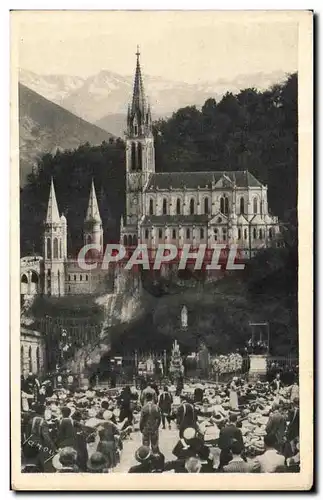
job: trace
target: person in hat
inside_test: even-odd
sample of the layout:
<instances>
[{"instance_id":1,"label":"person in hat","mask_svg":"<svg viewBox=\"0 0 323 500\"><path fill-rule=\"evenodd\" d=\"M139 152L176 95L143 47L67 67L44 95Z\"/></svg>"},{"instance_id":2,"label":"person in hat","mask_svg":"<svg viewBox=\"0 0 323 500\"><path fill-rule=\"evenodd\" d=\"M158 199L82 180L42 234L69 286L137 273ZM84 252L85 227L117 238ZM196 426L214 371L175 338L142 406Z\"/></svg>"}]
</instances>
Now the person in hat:
<instances>
[{"instance_id":1,"label":"person in hat","mask_svg":"<svg viewBox=\"0 0 323 500\"><path fill-rule=\"evenodd\" d=\"M113 413L107 409L103 414L104 422L102 425L102 429L99 430L99 436L100 440L98 444L97 451L107 454L112 467L115 467L117 465L119 457L117 451L117 444L120 433L118 428L111 420Z\"/></svg>"},{"instance_id":2,"label":"person in hat","mask_svg":"<svg viewBox=\"0 0 323 500\"><path fill-rule=\"evenodd\" d=\"M135 453L135 458L139 464L139 465L132 466L128 471L128 473L151 473L152 471L152 455L149 447L143 445L138 448Z\"/></svg>"},{"instance_id":3,"label":"person in hat","mask_svg":"<svg viewBox=\"0 0 323 500\"><path fill-rule=\"evenodd\" d=\"M194 390L194 403L197 404L202 403L204 396L204 390L202 385L200 384L198 384Z\"/></svg>"},{"instance_id":4,"label":"person in hat","mask_svg":"<svg viewBox=\"0 0 323 500\"><path fill-rule=\"evenodd\" d=\"M88 460L87 439L87 434L84 427L82 423L82 415L80 411L76 410L72 416L73 424L75 432L75 448L77 452L77 464L81 472L86 472L86 465Z\"/></svg>"},{"instance_id":5,"label":"person in hat","mask_svg":"<svg viewBox=\"0 0 323 500\"><path fill-rule=\"evenodd\" d=\"M197 415L193 405L187 402L186 398L182 398L182 403L178 406L176 417L176 421L179 431L180 438L182 438L184 430L189 427L197 429Z\"/></svg>"},{"instance_id":6,"label":"person in hat","mask_svg":"<svg viewBox=\"0 0 323 500\"><path fill-rule=\"evenodd\" d=\"M59 425L57 442L59 448L70 447L76 448L76 433L73 421L71 417L71 408L64 405L61 409L62 418Z\"/></svg>"},{"instance_id":7,"label":"person in hat","mask_svg":"<svg viewBox=\"0 0 323 500\"><path fill-rule=\"evenodd\" d=\"M277 446L277 450L281 452L283 449L284 441L286 426L286 421L284 415L280 411L280 405L278 402L274 402L272 406L272 411L269 417L266 427L266 433L274 435L276 439Z\"/></svg>"},{"instance_id":8,"label":"person in hat","mask_svg":"<svg viewBox=\"0 0 323 500\"><path fill-rule=\"evenodd\" d=\"M169 391L167 386L164 386L164 391L160 394L158 404L161 413L161 417L163 429L165 429L166 420L167 418L168 425L170 430L171 428L171 418L170 418L173 400L173 398Z\"/></svg>"},{"instance_id":9,"label":"person in hat","mask_svg":"<svg viewBox=\"0 0 323 500\"><path fill-rule=\"evenodd\" d=\"M147 400L147 395L149 395L149 401L154 401L152 402L157 403L158 400L157 395L155 390L152 386L152 384L149 380L144 390L142 391L140 401L143 407L146 404Z\"/></svg>"},{"instance_id":10,"label":"person in hat","mask_svg":"<svg viewBox=\"0 0 323 500\"><path fill-rule=\"evenodd\" d=\"M177 443L174 448L172 452L178 459L185 459L191 456L197 456L204 459L209 456L209 451L203 440L202 436L198 433L196 429L192 427L187 427L183 432L183 436Z\"/></svg>"},{"instance_id":11,"label":"person in hat","mask_svg":"<svg viewBox=\"0 0 323 500\"><path fill-rule=\"evenodd\" d=\"M71 447L65 447L61 449L58 455L58 463L55 455L53 459L53 464L56 469L58 473L75 473L79 472L79 468L76 464L77 458L77 453L75 449Z\"/></svg>"},{"instance_id":12,"label":"person in hat","mask_svg":"<svg viewBox=\"0 0 323 500\"><path fill-rule=\"evenodd\" d=\"M34 404L33 409L32 416L26 427L26 435L27 437L23 445L30 445L38 448L38 458L41 468L46 472L53 472L50 458L56 451L56 446L51 438L48 425L44 417L44 406L36 404Z\"/></svg>"},{"instance_id":13,"label":"person in hat","mask_svg":"<svg viewBox=\"0 0 323 500\"><path fill-rule=\"evenodd\" d=\"M230 406L231 410L238 410L238 394L237 396L238 389L237 384L238 378L236 377L234 377L230 385Z\"/></svg>"},{"instance_id":14,"label":"person in hat","mask_svg":"<svg viewBox=\"0 0 323 500\"><path fill-rule=\"evenodd\" d=\"M157 453L159 450L159 428L161 421L161 415L158 407L153 401L153 395L151 392L147 392L145 398L146 403L143 407L141 412L140 421L140 430L142 433L142 444L145 446L151 446L153 453Z\"/></svg>"},{"instance_id":15,"label":"person in hat","mask_svg":"<svg viewBox=\"0 0 323 500\"><path fill-rule=\"evenodd\" d=\"M219 438L218 445L221 450L220 463L220 468L228 464L231 459L231 445L233 440L236 440L240 445L243 450L244 444L241 429L237 428L236 424L238 419L237 414L230 412L228 424L221 428Z\"/></svg>"},{"instance_id":16,"label":"person in hat","mask_svg":"<svg viewBox=\"0 0 323 500\"><path fill-rule=\"evenodd\" d=\"M100 452L97 451L92 454L88 460L87 465L87 471L93 473L109 473L109 470L111 466L109 462L109 460L107 456Z\"/></svg>"},{"instance_id":17,"label":"person in hat","mask_svg":"<svg viewBox=\"0 0 323 500\"><path fill-rule=\"evenodd\" d=\"M135 397L132 393L129 385L125 386L120 395L118 399L118 403L120 408L120 414L119 418L120 422L127 420L127 425L125 426L131 425L133 420L133 405Z\"/></svg>"}]
</instances>

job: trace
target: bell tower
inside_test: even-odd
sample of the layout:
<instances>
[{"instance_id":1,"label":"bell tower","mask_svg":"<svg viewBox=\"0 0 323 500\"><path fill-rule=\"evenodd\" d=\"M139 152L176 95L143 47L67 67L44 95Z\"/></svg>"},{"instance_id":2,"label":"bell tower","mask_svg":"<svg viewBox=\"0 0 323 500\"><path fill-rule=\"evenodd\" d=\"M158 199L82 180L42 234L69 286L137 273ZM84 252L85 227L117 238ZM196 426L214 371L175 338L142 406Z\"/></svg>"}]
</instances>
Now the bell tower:
<instances>
[{"instance_id":1,"label":"bell tower","mask_svg":"<svg viewBox=\"0 0 323 500\"><path fill-rule=\"evenodd\" d=\"M137 58L132 100L128 107L126 139L126 178L127 200L127 224L136 224L143 213L143 197L142 192L151 174L155 172L155 161L154 140L152 130L152 122L150 106L147 102L145 95L141 71L139 46L137 48L136 56Z\"/></svg>"},{"instance_id":2,"label":"bell tower","mask_svg":"<svg viewBox=\"0 0 323 500\"><path fill-rule=\"evenodd\" d=\"M51 183L49 197L45 226L44 239L44 257L45 279L45 284L44 288L47 295L60 296L65 295L65 263L67 256L67 221L63 214L60 218L56 197L53 179L51 179Z\"/></svg>"}]
</instances>

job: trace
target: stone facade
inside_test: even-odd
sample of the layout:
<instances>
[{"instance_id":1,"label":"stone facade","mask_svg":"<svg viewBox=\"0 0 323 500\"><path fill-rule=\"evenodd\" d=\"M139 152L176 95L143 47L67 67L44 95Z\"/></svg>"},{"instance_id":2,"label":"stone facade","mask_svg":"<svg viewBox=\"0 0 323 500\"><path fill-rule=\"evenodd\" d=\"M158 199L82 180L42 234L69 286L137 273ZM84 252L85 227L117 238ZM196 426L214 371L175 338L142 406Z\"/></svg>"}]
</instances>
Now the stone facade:
<instances>
[{"instance_id":1,"label":"stone facade","mask_svg":"<svg viewBox=\"0 0 323 500\"><path fill-rule=\"evenodd\" d=\"M45 341L43 335L37 331L22 327L21 326L20 335L20 350L21 375L27 376L30 373L40 376L46 372L46 356Z\"/></svg>"}]
</instances>

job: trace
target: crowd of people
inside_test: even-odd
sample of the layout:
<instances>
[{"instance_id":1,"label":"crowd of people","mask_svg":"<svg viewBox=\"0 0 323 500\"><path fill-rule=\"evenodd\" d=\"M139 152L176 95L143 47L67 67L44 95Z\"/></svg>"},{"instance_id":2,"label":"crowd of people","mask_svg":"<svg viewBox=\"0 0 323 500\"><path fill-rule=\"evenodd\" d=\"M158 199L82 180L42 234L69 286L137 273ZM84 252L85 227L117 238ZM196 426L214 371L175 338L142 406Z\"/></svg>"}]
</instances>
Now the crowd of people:
<instances>
[{"instance_id":1,"label":"crowd of people","mask_svg":"<svg viewBox=\"0 0 323 500\"><path fill-rule=\"evenodd\" d=\"M281 382L279 372L272 381L258 381L253 383L234 377L228 384L200 383L182 380L176 385L165 379L157 384L148 379L140 388L127 386L113 389L99 387L69 388L61 387L54 389L49 381L39 382L36 377L30 375L25 382L21 398L29 403L22 406L21 432L22 472L113 472L122 459L126 439L134 439L134 433L141 433L139 446L133 458L135 463L129 468L128 473L205 472L298 472L300 468L299 447L299 391L297 381L287 386ZM165 428L176 431L168 434L174 441L171 457L165 457L159 438Z\"/></svg>"}]
</instances>

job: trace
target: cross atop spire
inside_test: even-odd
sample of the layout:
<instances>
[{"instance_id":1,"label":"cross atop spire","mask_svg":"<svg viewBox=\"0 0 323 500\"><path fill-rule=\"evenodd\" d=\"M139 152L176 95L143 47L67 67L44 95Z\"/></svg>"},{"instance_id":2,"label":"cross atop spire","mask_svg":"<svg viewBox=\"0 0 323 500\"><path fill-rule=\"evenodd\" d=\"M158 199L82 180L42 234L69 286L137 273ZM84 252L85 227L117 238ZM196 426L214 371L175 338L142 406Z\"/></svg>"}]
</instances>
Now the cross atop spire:
<instances>
[{"instance_id":1,"label":"cross atop spire","mask_svg":"<svg viewBox=\"0 0 323 500\"><path fill-rule=\"evenodd\" d=\"M137 45L137 51L135 55L137 56L137 59L139 59L140 53L139 45Z\"/></svg>"},{"instance_id":2,"label":"cross atop spire","mask_svg":"<svg viewBox=\"0 0 323 500\"><path fill-rule=\"evenodd\" d=\"M46 222L48 224L53 224L51 223L60 224L61 220L60 219L58 207L56 197L54 185L53 181L53 177L51 177L51 182L49 198L47 211Z\"/></svg>"}]
</instances>

